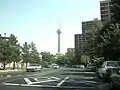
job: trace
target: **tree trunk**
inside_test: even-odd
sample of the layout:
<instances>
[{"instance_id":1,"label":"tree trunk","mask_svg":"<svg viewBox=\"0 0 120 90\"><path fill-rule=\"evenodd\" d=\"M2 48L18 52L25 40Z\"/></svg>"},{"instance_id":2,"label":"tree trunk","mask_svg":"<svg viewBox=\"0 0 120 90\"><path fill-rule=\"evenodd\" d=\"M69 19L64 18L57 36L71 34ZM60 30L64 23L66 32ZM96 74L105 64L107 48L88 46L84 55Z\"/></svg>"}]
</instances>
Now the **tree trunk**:
<instances>
[{"instance_id":1,"label":"tree trunk","mask_svg":"<svg viewBox=\"0 0 120 90\"><path fill-rule=\"evenodd\" d=\"M26 67L27 69L27 64L28 64L26 61Z\"/></svg>"},{"instance_id":2,"label":"tree trunk","mask_svg":"<svg viewBox=\"0 0 120 90\"><path fill-rule=\"evenodd\" d=\"M15 68L15 60L13 63L13 71Z\"/></svg>"},{"instance_id":3,"label":"tree trunk","mask_svg":"<svg viewBox=\"0 0 120 90\"><path fill-rule=\"evenodd\" d=\"M6 65L4 60L3 64L3 68L5 71L5 65Z\"/></svg>"}]
</instances>

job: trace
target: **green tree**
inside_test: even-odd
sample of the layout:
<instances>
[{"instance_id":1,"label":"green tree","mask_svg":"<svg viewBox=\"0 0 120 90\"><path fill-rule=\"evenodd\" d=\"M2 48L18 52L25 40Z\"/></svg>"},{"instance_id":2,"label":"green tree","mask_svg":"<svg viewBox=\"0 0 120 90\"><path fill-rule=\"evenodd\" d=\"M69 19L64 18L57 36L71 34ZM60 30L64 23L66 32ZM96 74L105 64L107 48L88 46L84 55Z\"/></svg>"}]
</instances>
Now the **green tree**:
<instances>
[{"instance_id":1,"label":"green tree","mask_svg":"<svg viewBox=\"0 0 120 90\"><path fill-rule=\"evenodd\" d=\"M97 39L98 41L98 46L102 48L100 49L104 50L102 52L102 56L104 56L104 59L107 60L118 60L120 58L119 54L120 56L120 24L107 24L105 27L100 30L99 35L97 38L99 39Z\"/></svg>"},{"instance_id":2,"label":"green tree","mask_svg":"<svg viewBox=\"0 0 120 90\"><path fill-rule=\"evenodd\" d=\"M25 42L22 47L22 56L23 62L27 63L26 64L26 68L27 66L27 65L30 60L29 57L30 59L30 45L26 42Z\"/></svg>"},{"instance_id":3,"label":"green tree","mask_svg":"<svg viewBox=\"0 0 120 90\"><path fill-rule=\"evenodd\" d=\"M33 63L40 63L40 56L39 58L40 53L38 52L36 48L35 43L31 42L30 45L30 58L31 58L30 62Z\"/></svg>"},{"instance_id":4,"label":"green tree","mask_svg":"<svg viewBox=\"0 0 120 90\"><path fill-rule=\"evenodd\" d=\"M46 62L43 64L46 64L42 66L46 66L52 63L52 60L54 60L53 56L54 58L54 56L49 53L51 52L41 52L42 58L42 62Z\"/></svg>"},{"instance_id":5,"label":"green tree","mask_svg":"<svg viewBox=\"0 0 120 90\"><path fill-rule=\"evenodd\" d=\"M9 44L8 39L10 38L4 37L1 35L0 36L0 60L3 64L3 68L5 69L5 65L9 62L9 60L10 56L9 58L10 54Z\"/></svg>"},{"instance_id":6,"label":"green tree","mask_svg":"<svg viewBox=\"0 0 120 90\"><path fill-rule=\"evenodd\" d=\"M11 52L9 53L11 53L10 58L11 63L13 61L14 62L13 67L14 70L15 68L15 63L20 61L21 60L20 57L21 52L20 51L20 44L19 44L16 36L12 34L11 34L8 41L9 43L9 48Z\"/></svg>"},{"instance_id":7,"label":"green tree","mask_svg":"<svg viewBox=\"0 0 120 90\"><path fill-rule=\"evenodd\" d=\"M66 64L71 65L75 64L75 52L71 50L72 51L68 51L65 55L65 58Z\"/></svg>"},{"instance_id":8,"label":"green tree","mask_svg":"<svg viewBox=\"0 0 120 90\"><path fill-rule=\"evenodd\" d=\"M86 54L87 58L88 56L90 60L88 61L92 62L94 62L92 61L98 57L96 56L100 56L99 55L100 50L97 49L99 49L97 43L97 36L99 35L99 31L102 29L103 25L101 22L102 21L96 21L95 23L94 21L93 27L88 29L90 31L86 33L86 43L84 51L82 54L84 56L80 57L83 58Z\"/></svg>"},{"instance_id":9,"label":"green tree","mask_svg":"<svg viewBox=\"0 0 120 90\"><path fill-rule=\"evenodd\" d=\"M112 21L115 23L119 23L120 25L120 0L112 0L113 5L113 9L110 11L113 13L112 17Z\"/></svg>"}]
</instances>

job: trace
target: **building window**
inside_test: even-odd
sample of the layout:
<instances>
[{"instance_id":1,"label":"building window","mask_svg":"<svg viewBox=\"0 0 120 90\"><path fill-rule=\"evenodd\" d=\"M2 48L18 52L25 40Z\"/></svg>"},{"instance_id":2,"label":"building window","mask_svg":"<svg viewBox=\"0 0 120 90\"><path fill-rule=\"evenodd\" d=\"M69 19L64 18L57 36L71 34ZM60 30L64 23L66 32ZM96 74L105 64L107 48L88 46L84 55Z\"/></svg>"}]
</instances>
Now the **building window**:
<instances>
[{"instance_id":1,"label":"building window","mask_svg":"<svg viewBox=\"0 0 120 90\"><path fill-rule=\"evenodd\" d=\"M100 3L100 6L107 6L109 4L107 3Z\"/></svg>"},{"instance_id":2,"label":"building window","mask_svg":"<svg viewBox=\"0 0 120 90\"><path fill-rule=\"evenodd\" d=\"M108 11L101 11L101 14L108 14Z\"/></svg>"}]
</instances>

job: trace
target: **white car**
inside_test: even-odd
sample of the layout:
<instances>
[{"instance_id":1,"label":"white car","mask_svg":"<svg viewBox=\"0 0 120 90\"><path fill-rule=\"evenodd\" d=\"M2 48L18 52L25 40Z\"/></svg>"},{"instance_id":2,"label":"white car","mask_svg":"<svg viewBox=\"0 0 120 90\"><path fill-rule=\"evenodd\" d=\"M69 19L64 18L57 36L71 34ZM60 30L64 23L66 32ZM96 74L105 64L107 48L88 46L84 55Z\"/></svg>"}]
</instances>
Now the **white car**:
<instances>
[{"instance_id":1,"label":"white car","mask_svg":"<svg viewBox=\"0 0 120 90\"><path fill-rule=\"evenodd\" d=\"M41 71L42 68L41 65L37 64L29 64L31 65L27 66L26 71Z\"/></svg>"},{"instance_id":2,"label":"white car","mask_svg":"<svg viewBox=\"0 0 120 90\"><path fill-rule=\"evenodd\" d=\"M57 64L52 66L54 69L58 69L59 67Z\"/></svg>"},{"instance_id":3,"label":"white car","mask_svg":"<svg viewBox=\"0 0 120 90\"><path fill-rule=\"evenodd\" d=\"M102 65L98 70L98 73L99 77L104 78L105 75L109 73L117 72L120 68L120 61L105 61Z\"/></svg>"},{"instance_id":4,"label":"white car","mask_svg":"<svg viewBox=\"0 0 120 90\"><path fill-rule=\"evenodd\" d=\"M80 69L84 69L86 67L84 65L80 65L79 67Z\"/></svg>"}]
</instances>

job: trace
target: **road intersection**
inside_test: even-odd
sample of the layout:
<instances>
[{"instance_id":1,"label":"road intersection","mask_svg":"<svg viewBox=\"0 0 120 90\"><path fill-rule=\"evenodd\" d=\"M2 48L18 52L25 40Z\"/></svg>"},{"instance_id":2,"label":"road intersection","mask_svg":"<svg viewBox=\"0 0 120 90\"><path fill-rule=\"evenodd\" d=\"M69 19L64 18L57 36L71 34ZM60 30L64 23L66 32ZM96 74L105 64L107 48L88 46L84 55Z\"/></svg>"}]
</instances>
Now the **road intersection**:
<instances>
[{"instance_id":1,"label":"road intersection","mask_svg":"<svg viewBox=\"0 0 120 90\"><path fill-rule=\"evenodd\" d=\"M102 90L109 90L107 84L103 83L102 81L97 78L95 72L86 72L85 70L81 70L76 68L61 68L59 69L50 69L45 71L39 72L24 72L24 73L21 77L21 74L17 75L16 75L12 78L7 79L3 80L0 87L1 87L1 86L5 88L7 87L11 88L12 87L18 88L18 90L21 90L19 89L25 87L29 88L30 87L39 88L39 90L55 90L53 89L58 90L60 89L65 90L97 90L95 89ZM2 89L5 90L10 90L8 89ZM22 89L25 90L29 90L27 89ZM100 87L103 86L102 88Z\"/></svg>"}]
</instances>

